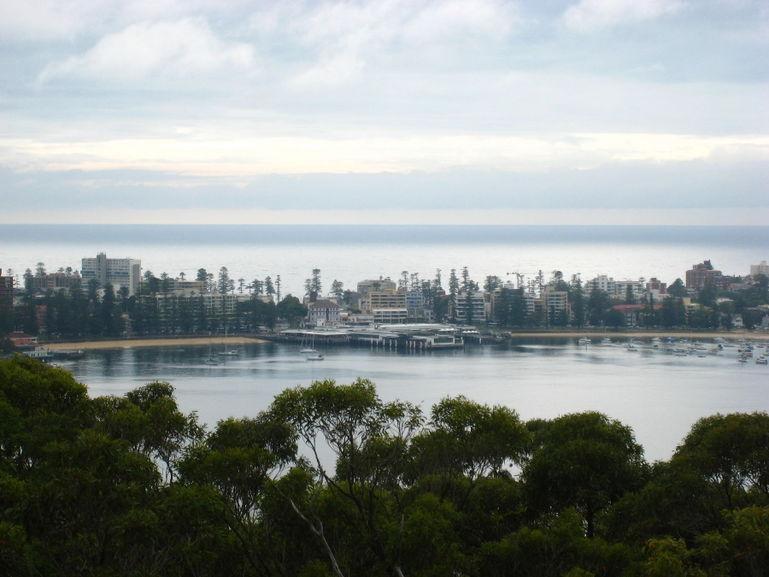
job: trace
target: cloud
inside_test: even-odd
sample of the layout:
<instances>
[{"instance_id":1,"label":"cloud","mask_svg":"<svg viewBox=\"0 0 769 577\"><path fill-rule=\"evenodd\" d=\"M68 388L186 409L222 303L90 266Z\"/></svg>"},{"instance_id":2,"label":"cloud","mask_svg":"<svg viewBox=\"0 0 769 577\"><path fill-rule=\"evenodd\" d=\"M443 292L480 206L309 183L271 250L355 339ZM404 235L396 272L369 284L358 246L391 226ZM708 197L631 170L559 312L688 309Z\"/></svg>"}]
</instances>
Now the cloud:
<instances>
[{"instance_id":1,"label":"cloud","mask_svg":"<svg viewBox=\"0 0 769 577\"><path fill-rule=\"evenodd\" d=\"M355 135L344 138L301 136L274 137L241 135L226 137L180 136L176 138L118 138L87 141L0 140L0 159L23 170L70 171L138 170L173 173L186 177L218 178L232 183L246 182L252 177L271 174L299 175L306 174L364 174L430 172L452 169L483 170L520 173L548 172L554 170L587 170L630 162L669 164L717 159L735 161L769 162L769 136L707 137L692 135L626 133L584 133L531 136L510 136L475 134L427 135Z\"/></svg>"},{"instance_id":2,"label":"cloud","mask_svg":"<svg viewBox=\"0 0 769 577\"><path fill-rule=\"evenodd\" d=\"M503 40L514 31L520 20L515 3L502 0L433 0L425 2L416 2L412 0L382 0L378 2L324 2L317 5L307 5L305 10L297 10L297 4L290 4L281 11L270 9L255 14L251 21L257 31L273 31L282 29L314 54L315 60L310 66L299 72L296 80L302 85L317 82L325 85L348 81L373 61L381 63L405 53L412 65L416 59L437 53L448 61L456 60L466 43L471 42L487 45Z\"/></svg>"},{"instance_id":3,"label":"cloud","mask_svg":"<svg viewBox=\"0 0 769 577\"><path fill-rule=\"evenodd\" d=\"M42 84L58 78L68 78L119 81L139 81L150 77L183 78L187 76L215 72L224 69L247 69L254 64L254 53L252 47L246 43L222 41L215 35L203 18L188 18L177 21L169 22L144 22L130 25L122 30L105 36L86 52L46 66L37 79Z\"/></svg>"},{"instance_id":4,"label":"cloud","mask_svg":"<svg viewBox=\"0 0 769 577\"><path fill-rule=\"evenodd\" d=\"M685 4L684 0L580 0L579 2L569 7L563 15L562 20L567 27L577 32L587 32L624 24L652 20L678 12Z\"/></svg>"}]
</instances>

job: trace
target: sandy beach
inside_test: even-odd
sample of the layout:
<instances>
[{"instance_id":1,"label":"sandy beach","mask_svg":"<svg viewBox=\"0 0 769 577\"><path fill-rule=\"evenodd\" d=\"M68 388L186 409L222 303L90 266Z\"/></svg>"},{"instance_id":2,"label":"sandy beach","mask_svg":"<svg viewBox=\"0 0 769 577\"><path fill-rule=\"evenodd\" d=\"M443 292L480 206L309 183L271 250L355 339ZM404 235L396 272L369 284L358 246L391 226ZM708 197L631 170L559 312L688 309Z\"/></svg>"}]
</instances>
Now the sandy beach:
<instances>
[{"instance_id":1,"label":"sandy beach","mask_svg":"<svg viewBox=\"0 0 769 577\"><path fill-rule=\"evenodd\" d=\"M98 350L132 348L175 347L217 345L225 344L230 345L259 344L267 341L258 338L234 336L226 337L205 337L171 338L125 339L114 340L40 344L50 350L71 350L75 349L86 350Z\"/></svg>"}]
</instances>

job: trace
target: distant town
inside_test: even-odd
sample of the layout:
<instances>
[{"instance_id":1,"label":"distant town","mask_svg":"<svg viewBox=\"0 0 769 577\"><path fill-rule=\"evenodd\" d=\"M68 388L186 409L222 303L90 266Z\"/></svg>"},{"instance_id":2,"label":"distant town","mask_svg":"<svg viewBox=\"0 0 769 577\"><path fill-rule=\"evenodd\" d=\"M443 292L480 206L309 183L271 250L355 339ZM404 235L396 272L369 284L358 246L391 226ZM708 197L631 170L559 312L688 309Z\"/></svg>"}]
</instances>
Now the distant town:
<instances>
[{"instance_id":1,"label":"distant town","mask_svg":"<svg viewBox=\"0 0 769 577\"><path fill-rule=\"evenodd\" d=\"M0 268L0 334L7 349L25 335L48 342L156 336L266 334L303 338L311 331L331 338L341 330L389 327L420 327L433 346L440 343L441 325L473 327L498 334L519 329L658 328L700 330L769 330L769 265L766 261L750 266L749 273L738 277L724 274L708 260L696 264L670 283L655 279L617 280L606 274L583 280L577 274L567 278L559 271L529 275L513 272L476 281L467 266L449 271L436 270L431 279L404 270L398 278L360 279L355 287L346 287L338 279L326 284L320 269L310 270L303 295L282 294L280 274L259 279L233 278L225 266L214 272L202 268L190 274L169 275L143 271L139 258L109 258L102 253L82 259L81 271L65 268L49 271L42 262L21 274Z\"/></svg>"}]
</instances>

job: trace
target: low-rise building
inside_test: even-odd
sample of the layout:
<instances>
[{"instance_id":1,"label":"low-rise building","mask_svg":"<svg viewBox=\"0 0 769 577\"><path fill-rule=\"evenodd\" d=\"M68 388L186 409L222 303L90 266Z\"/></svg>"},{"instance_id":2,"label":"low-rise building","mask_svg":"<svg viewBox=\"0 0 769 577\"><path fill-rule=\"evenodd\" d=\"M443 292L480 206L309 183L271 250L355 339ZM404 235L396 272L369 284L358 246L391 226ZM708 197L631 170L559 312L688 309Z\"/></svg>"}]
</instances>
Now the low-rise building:
<instances>
[{"instance_id":1,"label":"low-rise building","mask_svg":"<svg viewBox=\"0 0 769 577\"><path fill-rule=\"evenodd\" d=\"M307 305L308 311L308 324L315 326L334 326L340 324L340 307L336 302L326 299L319 299Z\"/></svg>"},{"instance_id":2,"label":"low-rise building","mask_svg":"<svg viewBox=\"0 0 769 577\"><path fill-rule=\"evenodd\" d=\"M375 308L371 310L374 324L402 324L408 322L408 310L404 307L400 308L394 307L384 307L380 308Z\"/></svg>"}]
</instances>

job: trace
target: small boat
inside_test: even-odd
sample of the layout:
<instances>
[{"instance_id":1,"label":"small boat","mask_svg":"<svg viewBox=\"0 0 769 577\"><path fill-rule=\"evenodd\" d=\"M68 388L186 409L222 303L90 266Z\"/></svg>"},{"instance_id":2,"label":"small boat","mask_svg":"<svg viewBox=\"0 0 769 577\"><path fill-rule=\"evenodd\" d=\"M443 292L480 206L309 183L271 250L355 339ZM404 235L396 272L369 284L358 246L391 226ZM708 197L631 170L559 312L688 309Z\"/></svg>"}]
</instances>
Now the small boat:
<instances>
[{"instance_id":1,"label":"small boat","mask_svg":"<svg viewBox=\"0 0 769 577\"><path fill-rule=\"evenodd\" d=\"M638 350L638 348L632 343L628 343L626 346L626 350L629 352L637 352Z\"/></svg>"},{"instance_id":2,"label":"small boat","mask_svg":"<svg viewBox=\"0 0 769 577\"><path fill-rule=\"evenodd\" d=\"M302 354L318 354L318 352L316 349L312 348L302 348L299 352Z\"/></svg>"},{"instance_id":3,"label":"small boat","mask_svg":"<svg viewBox=\"0 0 769 577\"><path fill-rule=\"evenodd\" d=\"M592 340L586 337L583 337L578 340L578 344L581 345L587 345L592 344Z\"/></svg>"},{"instance_id":4,"label":"small boat","mask_svg":"<svg viewBox=\"0 0 769 577\"><path fill-rule=\"evenodd\" d=\"M765 365L769 364L769 360L765 357L764 356L760 356L755 359L755 363L761 365Z\"/></svg>"},{"instance_id":5,"label":"small boat","mask_svg":"<svg viewBox=\"0 0 769 577\"><path fill-rule=\"evenodd\" d=\"M604 345L608 345L612 344L612 342L610 338L606 337L601 340L601 344Z\"/></svg>"},{"instance_id":6,"label":"small boat","mask_svg":"<svg viewBox=\"0 0 769 577\"><path fill-rule=\"evenodd\" d=\"M234 350L222 351L217 354L220 356L237 356L240 354L240 350L236 350L232 349Z\"/></svg>"},{"instance_id":7,"label":"small boat","mask_svg":"<svg viewBox=\"0 0 769 577\"><path fill-rule=\"evenodd\" d=\"M737 361L740 363L747 363L747 359L748 358L740 356L742 357L738 357Z\"/></svg>"},{"instance_id":8,"label":"small boat","mask_svg":"<svg viewBox=\"0 0 769 577\"><path fill-rule=\"evenodd\" d=\"M324 356L321 354L314 354L316 355L311 355L307 357L306 358L307 361L320 361L324 360Z\"/></svg>"},{"instance_id":9,"label":"small boat","mask_svg":"<svg viewBox=\"0 0 769 577\"><path fill-rule=\"evenodd\" d=\"M212 366L220 365L219 360L212 356L208 356L210 357L204 360L204 364Z\"/></svg>"}]
</instances>

